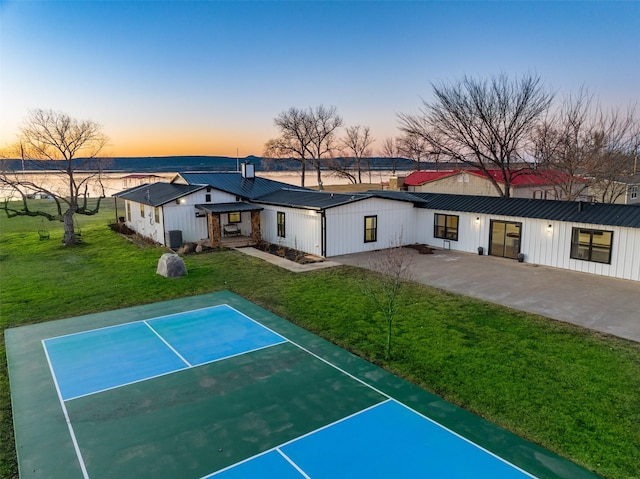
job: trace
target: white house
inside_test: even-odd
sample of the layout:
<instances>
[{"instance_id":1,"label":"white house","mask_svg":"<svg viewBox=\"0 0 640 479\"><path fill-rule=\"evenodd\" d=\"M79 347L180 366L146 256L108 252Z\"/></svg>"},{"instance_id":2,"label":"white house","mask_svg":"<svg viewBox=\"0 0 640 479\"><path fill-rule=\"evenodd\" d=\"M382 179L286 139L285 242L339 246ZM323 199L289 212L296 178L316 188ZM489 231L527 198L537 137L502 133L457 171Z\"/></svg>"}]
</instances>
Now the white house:
<instances>
[{"instance_id":1,"label":"white house","mask_svg":"<svg viewBox=\"0 0 640 479\"><path fill-rule=\"evenodd\" d=\"M156 183L129 189L115 195L125 200L127 225L139 233L174 249L184 242L208 239L212 246L219 246L226 235L247 238L247 243L263 240L322 257L328 257L387 248L392 245L421 243L441 248L474 253L482 247L482 253L587 273L640 281L640 206L596 204L582 202L394 191L371 191L363 193L345 194L315 191L256 177L243 169L243 173L180 173L169 183Z\"/></svg>"}]
</instances>

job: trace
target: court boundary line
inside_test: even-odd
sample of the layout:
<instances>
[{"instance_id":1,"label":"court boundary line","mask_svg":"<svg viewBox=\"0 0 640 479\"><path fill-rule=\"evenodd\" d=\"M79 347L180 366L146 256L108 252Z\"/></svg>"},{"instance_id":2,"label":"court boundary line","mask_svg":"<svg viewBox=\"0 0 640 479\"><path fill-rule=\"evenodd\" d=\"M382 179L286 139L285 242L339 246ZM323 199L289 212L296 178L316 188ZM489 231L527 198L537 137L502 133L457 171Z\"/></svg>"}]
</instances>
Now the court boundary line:
<instances>
[{"instance_id":1,"label":"court boundary line","mask_svg":"<svg viewBox=\"0 0 640 479\"><path fill-rule=\"evenodd\" d=\"M74 449L84 478L89 479L89 477L84 460L77 441L76 435L63 399L61 393L46 346L43 339L41 342L45 355L58 397L59 402L61 406L67 427L69 431Z\"/></svg>"}]
</instances>

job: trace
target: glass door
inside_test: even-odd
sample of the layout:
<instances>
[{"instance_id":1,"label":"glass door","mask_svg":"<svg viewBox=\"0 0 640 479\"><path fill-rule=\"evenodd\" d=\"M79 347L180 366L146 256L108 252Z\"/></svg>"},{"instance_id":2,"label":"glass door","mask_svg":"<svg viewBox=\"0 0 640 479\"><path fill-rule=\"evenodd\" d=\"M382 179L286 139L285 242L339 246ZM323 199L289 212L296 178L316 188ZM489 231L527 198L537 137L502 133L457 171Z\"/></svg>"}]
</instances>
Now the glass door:
<instances>
[{"instance_id":1,"label":"glass door","mask_svg":"<svg viewBox=\"0 0 640 479\"><path fill-rule=\"evenodd\" d=\"M508 222L493 220L491 222L490 245L489 254L491 255L516 259L520 249L520 245L521 229L522 223L516 222Z\"/></svg>"}]
</instances>

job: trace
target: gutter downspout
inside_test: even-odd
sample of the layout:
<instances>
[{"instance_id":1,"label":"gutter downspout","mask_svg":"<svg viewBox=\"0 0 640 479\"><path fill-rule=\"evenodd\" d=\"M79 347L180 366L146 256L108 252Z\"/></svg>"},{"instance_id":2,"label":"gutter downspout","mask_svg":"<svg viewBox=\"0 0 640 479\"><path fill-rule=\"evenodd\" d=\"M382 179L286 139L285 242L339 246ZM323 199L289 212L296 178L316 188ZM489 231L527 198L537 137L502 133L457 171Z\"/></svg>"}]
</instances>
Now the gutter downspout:
<instances>
[{"instance_id":1,"label":"gutter downspout","mask_svg":"<svg viewBox=\"0 0 640 479\"><path fill-rule=\"evenodd\" d=\"M321 218L321 256L326 258L326 219L325 210L320 210Z\"/></svg>"}]
</instances>

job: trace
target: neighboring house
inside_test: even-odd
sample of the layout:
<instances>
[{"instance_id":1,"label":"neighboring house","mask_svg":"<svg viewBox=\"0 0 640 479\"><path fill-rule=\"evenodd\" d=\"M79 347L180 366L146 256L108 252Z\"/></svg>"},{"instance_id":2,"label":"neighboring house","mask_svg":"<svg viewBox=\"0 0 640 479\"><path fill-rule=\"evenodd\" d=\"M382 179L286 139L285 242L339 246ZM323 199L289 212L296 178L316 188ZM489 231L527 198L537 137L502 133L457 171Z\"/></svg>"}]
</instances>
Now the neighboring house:
<instances>
[{"instance_id":1,"label":"neighboring house","mask_svg":"<svg viewBox=\"0 0 640 479\"><path fill-rule=\"evenodd\" d=\"M395 191L369 191L364 193L342 194L310 190L247 175L243 173L181 173L170 183L157 183L126 190L116 195L126 201L126 222L132 229L162 244L177 248L169 241L179 233L182 241L208 240L212 246L217 246L230 234L243 236L254 242L262 240L323 257L383 249L394 245L420 243L446 249L475 253L482 247L484 254L522 260L532 263L600 275L640 281L640 206L595 204L578 201L562 201Z\"/></svg>"},{"instance_id":2,"label":"neighboring house","mask_svg":"<svg viewBox=\"0 0 640 479\"><path fill-rule=\"evenodd\" d=\"M418 171L410 173L403 181L404 186L407 191L486 196L500 196L489 177L490 176L499 184L504 185L504 176L500 170L488 170L488 175L480 170L467 169L465 170L437 171ZM571 184L567 176L557 172L546 171L520 172L511 181L511 198L559 199L565 199L578 197L587 184L586 180L579 178L572 178ZM564 193L567 189L571 191L571 195Z\"/></svg>"},{"instance_id":3,"label":"neighboring house","mask_svg":"<svg viewBox=\"0 0 640 479\"><path fill-rule=\"evenodd\" d=\"M618 179L618 180L603 181L590 187L590 192L595 200L599 202L621 204L640 204L640 173L635 175Z\"/></svg>"}]
</instances>

